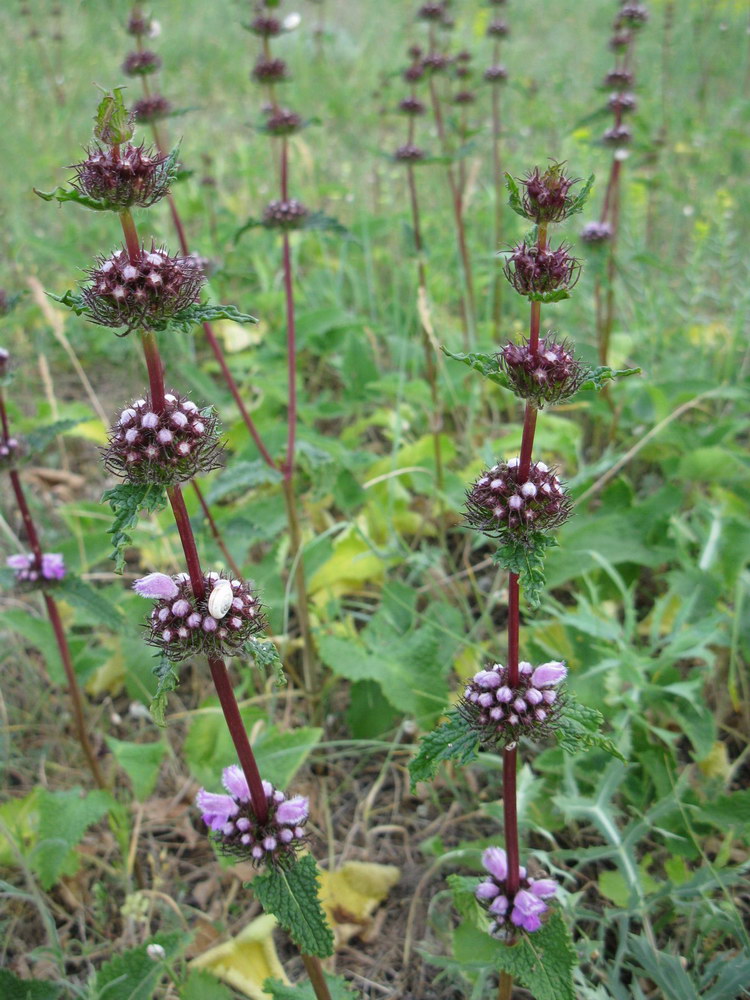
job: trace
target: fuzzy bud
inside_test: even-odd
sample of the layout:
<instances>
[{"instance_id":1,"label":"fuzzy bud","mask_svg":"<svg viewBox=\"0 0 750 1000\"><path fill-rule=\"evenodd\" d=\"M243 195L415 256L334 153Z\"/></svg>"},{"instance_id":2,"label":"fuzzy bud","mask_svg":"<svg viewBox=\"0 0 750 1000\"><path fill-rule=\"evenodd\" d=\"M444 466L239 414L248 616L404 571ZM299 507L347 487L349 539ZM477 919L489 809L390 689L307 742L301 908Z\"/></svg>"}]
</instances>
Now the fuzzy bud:
<instances>
[{"instance_id":1,"label":"fuzzy bud","mask_svg":"<svg viewBox=\"0 0 750 1000\"><path fill-rule=\"evenodd\" d=\"M622 5L618 13L615 23L616 31L624 28L637 29L643 26L648 20L649 16L648 9L642 4L635 2L627 2Z\"/></svg>"},{"instance_id":2,"label":"fuzzy bud","mask_svg":"<svg viewBox=\"0 0 750 1000\"><path fill-rule=\"evenodd\" d=\"M632 133L630 128L626 125L622 124L618 124L605 131L602 137L602 141L607 145L617 148L621 147L630 143L632 139Z\"/></svg>"},{"instance_id":3,"label":"fuzzy bud","mask_svg":"<svg viewBox=\"0 0 750 1000\"><path fill-rule=\"evenodd\" d=\"M172 106L170 101L165 97L158 95L154 95L149 97L140 99L135 102L132 107L132 111L136 121L140 124L152 124L165 118L171 115L172 111Z\"/></svg>"},{"instance_id":4,"label":"fuzzy bud","mask_svg":"<svg viewBox=\"0 0 750 1000\"><path fill-rule=\"evenodd\" d=\"M542 463L533 463L523 479L519 479L519 465L517 460L501 463L484 472L467 493L467 521L471 527L493 537L507 540L514 539L525 541L537 532L550 530L563 524L571 514L572 502L569 494L556 475ZM537 491L532 495L522 489L528 483Z\"/></svg>"},{"instance_id":5,"label":"fuzzy bud","mask_svg":"<svg viewBox=\"0 0 750 1000\"><path fill-rule=\"evenodd\" d=\"M254 65L251 75L258 83L265 84L271 84L284 82L289 79L286 62L281 59L261 56Z\"/></svg>"},{"instance_id":6,"label":"fuzzy bud","mask_svg":"<svg viewBox=\"0 0 750 1000\"><path fill-rule=\"evenodd\" d=\"M417 146L412 143L407 143L397 148L393 156L397 161L409 163L416 163L425 159L426 153L422 148Z\"/></svg>"},{"instance_id":7,"label":"fuzzy bud","mask_svg":"<svg viewBox=\"0 0 750 1000\"><path fill-rule=\"evenodd\" d=\"M71 182L72 186L82 194L101 202L112 211L120 212L133 207L149 207L167 194L172 177L172 160L153 149L147 149L144 145L136 146L128 143L122 146L105 149L96 145L89 149L85 160L71 167L77 172Z\"/></svg>"},{"instance_id":8,"label":"fuzzy bud","mask_svg":"<svg viewBox=\"0 0 750 1000\"><path fill-rule=\"evenodd\" d=\"M300 130L303 124L301 116L289 109L277 107L272 108L266 120L265 126L265 130L272 135L279 136L283 136L290 135Z\"/></svg>"},{"instance_id":9,"label":"fuzzy bud","mask_svg":"<svg viewBox=\"0 0 750 1000\"><path fill-rule=\"evenodd\" d=\"M486 31L487 37L500 38L506 37L509 33L509 28L507 23L501 19L495 19L488 24Z\"/></svg>"},{"instance_id":10,"label":"fuzzy bud","mask_svg":"<svg viewBox=\"0 0 750 1000\"><path fill-rule=\"evenodd\" d=\"M175 315L197 301L204 278L191 257L170 257L166 250L152 245L150 252L143 247L134 261L124 249L107 258L98 258L96 267L89 271L91 282L82 289L82 297L92 322L114 328L125 327L123 336L136 329L156 330L164 329Z\"/></svg>"},{"instance_id":11,"label":"fuzzy bud","mask_svg":"<svg viewBox=\"0 0 750 1000\"><path fill-rule=\"evenodd\" d=\"M476 96L473 91L464 90L456 93L453 99L455 104L460 105L466 105L472 103L476 100Z\"/></svg>"},{"instance_id":12,"label":"fuzzy bud","mask_svg":"<svg viewBox=\"0 0 750 1000\"><path fill-rule=\"evenodd\" d=\"M256 816L246 779L240 767L233 765L223 771L222 782L228 794L211 793L201 788L196 798L196 804L202 812L203 821L210 828L212 840L220 852L239 861L249 861L257 867L264 864L283 869L293 863L297 853L306 844L305 827L309 811L308 798L301 796L288 797L265 780L263 786L268 809L266 821L261 825Z\"/></svg>"},{"instance_id":13,"label":"fuzzy bud","mask_svg":"<svg viewBox=\"0 0 750 1000\"><path fill-rule=\"evenodd\" d=\"M123 411L109 430L109 445L104 451L104 464L111 473L132 483L152 483L156 485L174 486L221 466L222 448L218 441L218 419L211 408L201 410L191 401L174 393L167 393L163 410L157 414L152 407L150 395L133 403Z\"/></svg>"},{"instance_id":14,"label":"fuzzy bud","mask_svg":"<svg viewBox=\"0 0 750 1000\"><path fill-rule=\"evenodd\" d=\"M562 243L555 251L549 246L543 248L533 244L522 242L514 247L507 256L504 272L507 279L519 294L530 296L548 294L563 289L568 290L575 286L580 274L580 262L569 254L570 246Z\"/></svg>"},{"instance_id":15,"label":"fuzzy bud","mask_svg":"<svg viewBox=\"0 0 750 1000\"><path fill-rule=\"evenodd\" d=\"M426 21L442 21L446 13L445 4L436 0L428 0L428 2L422 4L417 13L417 18Z\"/></svg>"},{"instance_id":16,"label":"fuzzy bud","mask_svg":"<svg viewBox=\"0 0 750 1000\"><path fill-rule=\"evenodd\" d=\"M435 73L444 71L450 64L450 58L444 54L436 52L427 54L422 63L426 71Z\"/></svg>"},{"instance_id":17,"label":"fuzzy bud","mask_svg":"<svg viewBox=\"0 0 750 1000\"><path fill-rule=\"evenodd\" d=\"M626 91L613 93L608 100L608 107L615 113L623 114L631 112L635 110L637 106L637 101L635 95Z\"/></svg>"},{"instance_id":18,"label":"fuzzy bud","mask_svg":"<svg viewBox=\"0 0 750 1000\"><path fill-rule=\"evenodd\" d=\"M494 65L487 68L484 73L484 78L486 82L495 85L504 83L508 80L508 75L506 67L502 65Z\"/></svg>"},{"instance_id":19,"label":"fuzzy bud","mask_svg":"<svg viewBox=\"0 0 750 1000\"><path fill-rule=\"evenodd\" d=\"M400 101L398 108L402 113L415 116L426 114L426 107L425 103L414 96L409 96Z\"/></svg>"},{"instance_id":20,"label":"fuzzy bud","mask_svg":"<svg viewBox=\"0 0 750 1000\"><path fill-rule=\"evenodd\" d=\"M248 26L248 30L252 33L260 37L268 38L278 36L282 31L282 26L281 21L271 15L258 14Z\"/></svg>"},{"instance_id":21,"label":"fuzzy bud","mask_svg":"<svg viewBox=\"0 0 750 1000\"><path fill-rule=\"evenodd\" d=\"M532 350L528 341L517 344L510 343L498 354L498 360L509 379L513 390L520 398L532 401L537 408L542 408L546 404L558 404L573 396L587 378L588 370L573 354L567 341L558 342L548 337L540 339L536 348Z\"/></svg>"},{"instance_id":22,"label":"fuzzy bud","mask_svg":"<svg viewBox=\"0 0 750 1000\"><path fill-rule=\"evenodd\" d=\"M632 86L634 80L634 76L633 72L624 68L616 68L608 73L604 80L604 85L609 88L624 89Z\"/></svg>"},{"instance_id":23,"label":"fuzzy bud","mask_svg":"<svg viewBox=\"0 0 750 1000\"><path fill-rule=\"evenodd\" d=\"M611 227L607 222L599 221L592 221L585 224L580 234L580 239L589 244L601 244L611 239L612 235L612 231Z\"/></svg>"},{"instance_id":24,"label":"fuzzy bud","mask_svg":"<svg viewBox=\"0 0 750 1000\"><path fill-rule=\"evenodd\" d=\"M178 662L200 653L210 657L240 655L249 639L264 630L265 624L260 602L247 583L237 579L227 580L214 573L204 575L205 595L199 600L195 598L190 580L183 574L164 578L172 582L168 596L157 596L149 620L150 635L146 641L161 650L168 659ZM148 582L155 576L163 578L165 574L152 574L134 585L135 591L149 597L143 590L167 589L164 580ZM223 617L215 614L226 602L225 589L229 588L231 615L226 610Z\"/></svg>"},{"instance_id":25,"label":"fuzzy bud","mask_svg":"<svg viewBox=\"0 0 750 1000\"><path fill-rule=\"evenodd\" d=\"M488 912L492 919L489 931L492 936L503 939L512 937L516 929L532 933L542 928L542 919L549 909L545 901L557 893L557 883L551 878L536 879L528 877L525 866L519 868L519 887L512 895L507 885L508 871L507 854L503 848L491 847L486 849L482 857L482 864L488 876L476 887L475 895L481 906Z\"/></svg>"},{"instance_id":26,"label":"fuzzy bud","mask_svg":"<svg viewBox=\"0 0 750 1000\"><path fill-rule=\"evenodd\" d=\"M263 214L263 224L268 228L275 228L290 230L302 228L309 215L309 211L298 199L290 199L286 200L275 200L268 203Z\"/></svg>"},{"instance_id":27,"label":"fuzzy bud","mask_svg":"<svg viewBox=\"0 0 750 1000\"><path fill-rule=\"evenodd\" d=\"M121 67L124 74L128 76L146 76L157 72L162 67L162 60L160 56L154 52L149 50L143 50L129 53Z\"/></svg>"},{"instance_id":28,"label":"fuzzy bud","mask_svg":"<svg viewBox=\"0 0 750 1000\"><path fill-rule=\"evenodd\" d=\"M526 188L521 202L527 218L537 223L556 223L565 219L574 211L575 197L570 194L570 189L581 179L568 177L564 172L564 163L554 163L543 172L536 166L520 183Z\"/></svg>"}]
</instances>

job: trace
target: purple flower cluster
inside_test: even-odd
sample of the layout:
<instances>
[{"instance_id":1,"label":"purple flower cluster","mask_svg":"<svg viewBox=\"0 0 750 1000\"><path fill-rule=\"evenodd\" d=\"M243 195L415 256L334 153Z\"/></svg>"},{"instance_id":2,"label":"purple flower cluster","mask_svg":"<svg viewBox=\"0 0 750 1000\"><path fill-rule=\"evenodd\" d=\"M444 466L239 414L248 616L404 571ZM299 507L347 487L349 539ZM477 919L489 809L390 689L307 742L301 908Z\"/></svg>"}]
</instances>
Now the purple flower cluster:
<instances>
[{"instance_id":1,"label":"purple flower cluster","mask_svg":"<svg viewBox=\"0 0 750 1000\"><path fill-rule=\"evenodd\" d=\"M613 93L608 100L608 106L613 112L621 114L631 112L635 110L637 106L637 101L634 94L627 91Z\"/></svg>"},{"instance_id":2,"label":"purple flower cluster","mask_svg":"<svg viewBox=\"0 0 750 1000\"><path fill-rule=\"evenodd\" d=\"M579 178L569 178L563 171L563 164L554 163L543 172L537 167L519 182L526 188L522 201L523 207L527 218L537 223L556 223L565 219L570 213L574 200L569 193L572 186L579 182Z\"/></svg>"},{"instance_id":3,"label":"purple flower cluster","mask_svg":"<svg viewBox=\"0 0 750 1000\"><path fill-rule=\"evenodd\" d=\"M428 2L422 4L417 13L417 17L422 20L431 21L442 21L446 13L445 4L436 0L428 0Z\"/></svg>"},{"instance_id":4,"label":"purple flower cluster","mask_svg":"<svg viewBox=\"0 0 750 1000\"><path fill-rule=\"evenodd\" d=\"M605 144L616 147L621 147L630 143L632 139L632 133L630 128L624 124L616 124L603 133L602 139Z\"/></svg>"},{"instance_id":5,"label":"purple flower cluster","mask_svg":"<svg viewBox=\"0 0 750 1000\"><path fill-rule=\"evenodd\" d=\"M266 38L277 36L282 33L282 25L280 20L270 15L258 14L248 26L249 31L258 36Z\"/></svg>"},{"instance_id":6,"label":"purple flower cluster","mask_svg":"<svg viewBox=\"0 0 750 1000\"><path fill-rule=\"evenodd\" d=\"M158 71L162 65L162 60L160 56L151 50L134 51L128 55L122 65L122 71L128 76L144 76L152 74Z\"/></svg>"},{"instance_id":7,"label":"purple flower cluster","mask_svg":"<svg viewBox=\"0 0 750 1000\"><path fill-rule=\"evenodd\" d=\"M528 244L524 241L517 245L509 252L504 269L505 276L519 294L532 296L548 294L559 290L572 288L577 282L580 272L580 262L569 254L570 246L562 243L555 251L550 247L543 248L533 244Z\"/></svg>"},{"instance_id":8,"label":"purple flower cluster","mask_svg":"<svg viewBox=\"0 0 750 1000\"><path fill-rule=\"evenodd\" d=\"M415 96L410 95L400 101L398 107L401 112L408 115L422 115L426 113L426 107L425 103Z\"/></svg>"},{"instance_id":9,"label":"purple flower cluster","mask_svg":"<svg viewBox=\"0 0 750 1000\"><path fill-rule=\"evenodd\" d=\"M616 88L620 89L632 86L634 80L634 76L633 72L623 67L612 70L607 74L604 80L605 87Z\"/></svg>"},{"instance_id":10,"label":"purple flower cluster","mask_svg":"<svg viewBox=\"0 0 750 1000\"><path fill-rule=\"evenodd\" d=\"M28 583L35 584L41 581L55 581L63 579L66 573L63 557L60 553L42 553L41 565L33 554L19 554L8 557L5 564L13 570L17 583Z\"/></svg>"},{"instance_id":11,"label":"purple flower cluster","mask_svg":"<svg viewBox=\"0 0 750 1000\"><path fill-rule=\"evenodd\" d=\"M484 80L491 84L500 84L506 82L508 77L508 73L506 67L498 64L488 67L484 73Z\"/></svg>"},{"instance_id":12,"label":"purple flower cluster","mask_svg":"<svg viewBox=\"0 0 750 1000\"><path fill-rule=\"evenodd\" d=\"M199 653L210 657L239 655L249 639L266 628L260 601L246 582L236 579L227 579L214 571L204 575L205 596L199 600L195 598L189 576L185 573L170 576L155 572L134 582L133 588L140 596L156 599L148 624L150 631L148 642L162 651L167 658L177 662Z\"/></svg>"},{"instance_id":13,"label":"purple flower cluster","mask_svg":"<svg viewBox=\"0 0 750 1000\"><path fill-rule=\"evenodd\" d=\"M501 19L495 19L488 24L486 31L487 36L499 38L506 37L509 33L509 28L507 23Z\"/></svg>"},{"instance_id":14,"label":"purple flower cluster","mask_svg":"<svg viewBox=\"0 0 750 1000\"><path fill-rule=\"evenodd\" d=\"M131 108L136 121L141 124L151 124L169 116L172 111L172 106L170 101L166 98L160 95L155 95L136 100Z\"/></svg>"},{"instance_id":15,"label":"purple flower cluster","mask_svg":"<svg viewBox=\"0 0 750 1000\"><path fill-rule=\"evenodd\" d=\"M10 353L4 348L0 348L0 377L4 376L7 374L10 367ZM4 305L5 295L4 291L0 289L0 306ZM0 308L0 315L6 310Z\"/></svg>"},{"instance_id":16,"label":"purple flower cluster","mask_svg":"<svg viewBox=\"0 0 750 1000\"><path fill-rule=\"evenodd\" d=\"M581 239L585 242L591 244L601 244L611 239L612 233L612 229L609 223L600 221L592 221L585 224L580 234Z\"/></svg>"},{"instance_id":17,"label":"purple flower cluster","mask_svg":"<svg viewBox=\"0 0 750 1000\"><path fill-rule=\"evenodd\" d=\"M587 377L588 370L573 354L567 342L557 342L549 336L539 340L536 348L532 349L528 340L518 344L508 343L497 356L510 381L513 391L521 398L531 400L538 409L547 404L556 404L568 399L576 393Z\"/></svg>"},{"instance_id":18,"label":"purple flower cluster","mask_svg":"<svg viewBox=\"0 0 750 1000\"><path fill-rule=\"evenodd\" d=\"M302 126L302 119L300 115L290 109L278 107L272 107L267 117L265 127L266 131L273 135L278 136L290 135L299 130Z\"/></svg>"},{"instance_id":19,"label":"purple flower cluster","mask_svg":"<svg viewBox=\"0 0 750 1000\"><path fill-rule=\"evenodd\" d=\"M567 669L562 662L551 661L536 668L526 661L519 663L519 683L511 687L508 683L508 669L499 663L489 666L475 674L466 686L459 708L461 715L478 735L483 746L495 748L515 743L522 737L537 741L548 738L554 730L563 703L556 688L567 676Z\"/></svg>"},{"instance_id":20,"label":"purple flower cluster","mask_svg":"<svg viewBox=\"0 0 750 1000\"><path fill-rule=\"evenodd\" d=\"M82 298L92 321L100 325L114 328L125 327L125 335L136 329L156 330L165 328L176 314L196 302L205 279L192 257L171 257L166 250L153 245L149 252L142 246L137 258L132 260L124 249L107 258L98 258L97 266L90 271L91 283L82 290Z\"/></svg>"},{"instance_id":21,"label":"purple flower cluster","mask_svg":"<svg viewBox=\"0 0 750 1000\"><path fill-rule=\"evenodd\" d=\"M195 403L183 396L167 393L165 397L165 407L159 414L154 411L150 395L136 400L123 410L109 432L109 444L104 453L104 464L110 472L131 482L174 485L219 467L221 463L221 447L218 442L217 419L211 408L201 410Z\"/></svg>"},{"instance_id":22,"label":"purple flower cluster","mask_svg":"<svg viewBox=\"0 0 750 1000\"><path fill-rule=\"evenodd\" d=\"M274 200L268 203L263 214L263 224L268 228L278 228L286 230L298 229L302 227L310 213L307 207L296 198L284 200Z\"/></svg>"},{"instance_id":23,"label":"purple flower cluster","mask_svg":"<svg viewBox=\"0 0 750 1000\"><path fill-rule=\"evenodd\" d=\"M256 62L251 73L252 77L258 82L264 84L271 84L284 82L288 80L287 64L283 59L261 56Z\"/></svg>"},{"instance_id":24,"label":"purple flower cluster","mask_svg":"<svg viewBox=\"0 0 750 1000\"><path fill-rule=\"evenodd\" d=\"M542 919L549 909L546 901L555 896L558 886L554 879L548 878L536 879L528 877L525 866L519 868L520 880L519 888L511 897L507 887L508 864L505 850L496 846L485 849L482 858L482 864L489 876L476 887L475 896L492 918L489 931L493 936L503 938L511 936L514 927L532 933L540 929L542 925Z\"/></svg>"},{"instance_id":25,"label":"purple flower cluster","mask_svg":"<svg viewBox=\"0 0 750 1000\"><path fill-rule=\"evenodd\" d=\"M649 14L648 9L642 4L635 2L627 2L622 4L614 25L618 30L624 27L634 29L639 28L648 21Z\"/></svg>"},{"instance_id":26,"label":"purple flower cluster","mask_svg":"<svg viewBox=\"0 0 750 1000\"><path fill-rule=\"evenodd\" d=\"M467 493L467 519L470 526L490 536L508 540L515 539L524 541L537 532L552 529L562 524L570 515L572 507L571 498L557 476L542 462L533 463L523 481L519 480L519 458L512 458L506 463L500 463L485 471Z\"/></svg>"},{"instance_id":27,"label":"purple flower cluster","mask_svg":"<svg viewBox=\"0 0 750 1000\"><path fill-rule=\"evenodd\" d=\"M21 442L15 437L9 437L7 438L0 438L0 469L6 469L10 468L14 465L22 451Z\"/></svg>"},{"instance_id":28,"label":"purple flower cluster","mask_svg":"<svg viewBox=\"0 0 750 1000\"><path fill-rule=\"evenodd\" d=\"M397 161L411 163L416 163L425 159L426 155L425 150L412 143L406 143L395 150L394 157Z\"/></svg>"},{"instance_id":29,"label":"purple flower cluster","mask_svg":"<svg viewBox=\"0 0 750 1000\"><path fill-rule=\"evenodd\" d=\"M111 210L119 212L132 207L150 207L167 193L172 178L171 163L168 158L151 149L129 144L105 149L95 146L87 151L87 159L72 166L77 173L71 183L80 193L103 203Z\"/></svg>"},{"instance_id":30,"label":"purple flower cluster","mask_svg":"<svg viewBox=\"0 0 750 1000\"><path fill-rule=\"evenodd\" d=\"M246 778L239 766L233 765L223 770L222 783L228 794L211 793L201 788L195 801L202 814L203 822L211 829L213 841L221 852L243 861L249 861L257 866L267 863L277 867L283 867L293 861L297 852L305 843L305 825L308 819L309 803L305 796L288 797L266 780L262 782L268 805L268 818L264 824L259 823L254 811Z\"/></svg>"}]
</instances>

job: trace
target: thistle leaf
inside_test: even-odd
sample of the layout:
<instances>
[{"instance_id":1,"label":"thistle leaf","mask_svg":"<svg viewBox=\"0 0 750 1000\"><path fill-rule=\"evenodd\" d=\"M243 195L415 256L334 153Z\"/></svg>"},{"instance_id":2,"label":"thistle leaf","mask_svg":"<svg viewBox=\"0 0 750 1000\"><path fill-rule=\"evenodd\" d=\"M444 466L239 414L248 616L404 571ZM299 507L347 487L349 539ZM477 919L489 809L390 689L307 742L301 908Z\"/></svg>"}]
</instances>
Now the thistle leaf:
<instances>
[{"instance_id":1,"label":"thistle leaf","mask_svg":"<svg viewBox=\"0 0 750 1000\"><path fill-rule=\"evenodd\" d=\"M600 366L591 370L587 378L580 387L579 391L594 389L595 390L602 390L607 382L641 373L641 368L633 368L618 370L613 369L608 366Z\"/></svg>"},{"instance_id":2,"label":"thistle leaf","mask_svg":"<svg viewBox=\"0 0 750 1000\"><path fill-rule=\"evenodd\" d=\"M167 498L164 487L148 484L137 484L123 483L105 492L101 500L110 503L114 516L112 525L107 532L113 535L114 549L110 557L115 560L115 572L121 574L125 568L124 549L132 543L131 532L137 524L140 512L154 513L165 506Z\"/></svg>"},{"instance_id":3,"label":"thistle leaf","mask_svg":"<svg viewBox=\"0 0 750 1000\"><path fill-rule=\"evenodd\" d=\"M544 562L548 550L558 544L554 537L537 531L525 540L509 540L500 545L493 558L496 563L510 572L519 575L519 584L530 607L534 608L538 607L546 581L544 569Z\"/></svg>"}]
</instances>

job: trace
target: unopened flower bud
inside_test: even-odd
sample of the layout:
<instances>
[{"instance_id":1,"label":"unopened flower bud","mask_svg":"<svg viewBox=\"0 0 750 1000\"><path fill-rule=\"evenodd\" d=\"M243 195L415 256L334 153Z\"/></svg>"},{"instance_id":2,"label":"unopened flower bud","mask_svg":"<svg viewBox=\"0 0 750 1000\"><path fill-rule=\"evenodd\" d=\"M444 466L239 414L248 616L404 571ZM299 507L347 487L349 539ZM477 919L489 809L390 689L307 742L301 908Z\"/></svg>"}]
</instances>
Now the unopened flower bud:
<instances>
[{"instance_id":1,"label":"unopened flower bud","mask_svg":"<svg viewBox=\"0 0 750 1000\"><path fill-rule=\"evenodd\" d=\"M575 286L580 274L580 262L569 254L570 245L562 244L554 250L549 246L543 248L536 245L522 242L509 251L504 269L505 276L518 293L532 297L552 293L563 289L568 290Z\"/></svg>"},{"instance_id":2,"label":"unopened flower bud","mask_svg":"<svg viewBox=\"0 0 750 1000\"><path fill-rule=\"evenodd\" d=\"M264 211L263 218L263 224L268 228L276 228L289 230L302 228L309 215L309 211L298 199L288 199L286 200L276 200L269 202Z\"/></svg>"},{"instance_id":3,"label":"unopened flower bud","mask_svg":"<svg viewBox=\"0 0 750 1000\"><path fill-rule=\"evenodd\" d=\"M143 50L129 53L121 67L126 76L145 76L150 75L158 71L162 65L162 60L160 56L154 52L149 50Z\"/></svg>"},{"instance_id":4,"label":"unopened flower bud","mask_svg":"<svg viewBox=\"0 0 750 1000\"><path fill-rule=\"evenodd\" d=\"M485 471L467 493L467 519L470 526L494 538L527 540L539 531L550 530L562 524L571 515L572 502L569 495L552 471L544 471L537 465L531 466L527 475L519 481L519 468L508 463L502 463L489 470ZM536 495L524 494L521 489L528 483L535 487Z\"/></svg>"},{"instance_id":5,"label":"unopened flower bud","mask_svg":"<svg viewBox=\"0 0 750 1000\"><path fill-rule=\"evenodd\" d=\"M136 121L140 124L152 124L172 114L172 106L168 99L160 95L154 95L149 97L143 98L135 101L132 107L132 111Z\"/></svg>"},{"instance_id":6,"label":"unopened flower bud","mask_svg":"<svg viewBox=\"0 0 750 1000\"><path fill-rule=\"evenodd\" d=\"M612 233L611 227L607 222L599 221L592 221L585 224L580 234L580 238L585 242L589 244L601 244L611 239Z\"/></svg>"},{"instance_id":7,"label":"unopened flower bud","mask_svg":"<svg viewBox=\"0 0 750 1000\"><path fill-rule=\"evenodd\" d=\"M575 395L587 377L589 370L574 355L569 344L565 341L558 342L549 336L540 339L535 349L531 348L529 341L506 345L498 355L498 359L510 382L512 390L521 398L532 401L537 408L561 403ZM527 487L537 489L532 482L521 487L522 496L530 493Z\"/></svg>"},{"instance_id":8,"label":"unopened flower bud","mask_svg":"<svg viewBox=\"0 0 750 1000\"><path fill-rule=\"evenodd\" d=\"M501 84L507 82L508 74L506 67L502 65L494 65L487 68L484 73L484 80L491 84Z\"/></svg>"},{"instance_id":9,"label":"unopened flower bud","mask_svg":"<svg viewBox=\"0 0 750 1000\"><path fill-rule=\"evenodd\" d=\"M425 159L427 154L422 148L417 146L412 143L408 143L399 147L394 153L394 157L397 161L411 163L417 163Z\"/></svg>"},{"instance_id":10,"label":"unopened flower bud","mask_svg":"<svg viewBox=\"0 0 750 1000\"><path fill-rule=\"evenodd\" d=\"M251 75L258 82L263 84L280 83L288 80L287 64L284 60L276 58L261 56L256 62Z\"/></svg>"}]
</instances>

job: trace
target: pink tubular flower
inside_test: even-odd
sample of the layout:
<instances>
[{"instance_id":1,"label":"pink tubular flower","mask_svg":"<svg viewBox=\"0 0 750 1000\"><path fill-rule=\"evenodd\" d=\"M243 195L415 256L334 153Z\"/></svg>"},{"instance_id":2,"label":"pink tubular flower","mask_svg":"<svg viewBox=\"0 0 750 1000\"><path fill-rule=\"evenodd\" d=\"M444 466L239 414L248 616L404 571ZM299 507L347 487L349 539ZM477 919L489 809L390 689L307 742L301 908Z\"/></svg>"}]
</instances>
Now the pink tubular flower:
<instances>
[{"instance_id":1,"label":"pink tubular flower","mask_svg":"<svg viewBox=\"0 0 750 1000\"><path fill-rule=\"evenodd\" d=\"M511 912L511 918L512 923L528 932L533 932L541 928L541 915L547 911L547 906L543 901L529 891L522 889L516 893L513 902L513 908Z\"/></svg>"},{"instance_id":2,"label":"pink tubular flower","mask_svg":"<svg viewBox=\"0 0 750 1000\"><path fill-rule=\"evenodd\" d=\"M485 850L482 857L482 863L484 868L495 878L503 882L507 877L507 856L504 849L496 847L490 847Z\"/></svg>"},{"instance_id":3,"label":"pink tubular flower","mask_svg":"<svg viewBox=\"0 0 750 1000\"><path fill-rule=\"evenodd\" d=\"M18 554L7 558L6 565L13 570L17 583L27 583L36 584L43 580L54 581L63 579L66 573L63 557L60 553L43 553L41 561L41 566L33 554Z\"/></svg>"},{"instance_id":4,"label":"pink tubular flower","mask_svg":"<svg viewBox=\"0 0 750 1000\"><path fill-rule=\"evenodd\" d=\"M138 595L146 598L163 599L168 600L177 596L178 592L178 587L172 577L162 573L154 572L134 582L133 587Z\"/></svg>"},{"instance_id":5,"label":"pink tubular flower","mask_svg":"<svg viewBox=\"0 0 750 1000\"><path fill-rule=\"evenodd\" d=\"M483 853L482 864L489 876L475 888L475 897L492 918L489 931L494 937L507 937L512 930L509 924L529 933L539 930L548 907L545 901L553 897L557 890L557 884L552 878L528 879L525 867L519 867L520 885L513 896L507 890L507 856L504 848L490 847Z\"/></svg>"},{"instance_id":6,"label":"pink tubular flower","mask_svg":"<svg viewBox=\"0 0 750 1000\"><path fill-rule=\"evenodd\" d=\"M567 675L567 669L563 662L551 661L537 667L531 676L531 683L536 688L541 688L549 686L555 686L565 679Z\"/></svg>"}]
</instances>

